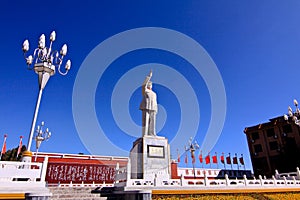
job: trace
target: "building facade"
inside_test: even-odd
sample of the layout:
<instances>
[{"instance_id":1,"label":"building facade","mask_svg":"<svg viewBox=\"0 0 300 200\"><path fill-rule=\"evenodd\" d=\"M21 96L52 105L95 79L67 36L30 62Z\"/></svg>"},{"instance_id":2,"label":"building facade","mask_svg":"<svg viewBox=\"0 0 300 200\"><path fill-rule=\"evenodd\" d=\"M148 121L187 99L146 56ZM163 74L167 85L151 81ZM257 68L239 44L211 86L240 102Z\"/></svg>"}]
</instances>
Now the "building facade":
<instances>
[{"instance_id":1,"label":"building facade","mask_svg":"<svg viewBox=\"0 0 300 200\"><path fill-rule=\"evenodd\" d=\"M246 135L251 159L254 173L255 176L264 175L270 177L275 174L275 170L282 172L291 172L296 170L296 167L300 167L300 127L291 120L286 121L283 116L281 116L269 120L268 122L245 128L244 132Z\"/></svg>"}]
</instances>

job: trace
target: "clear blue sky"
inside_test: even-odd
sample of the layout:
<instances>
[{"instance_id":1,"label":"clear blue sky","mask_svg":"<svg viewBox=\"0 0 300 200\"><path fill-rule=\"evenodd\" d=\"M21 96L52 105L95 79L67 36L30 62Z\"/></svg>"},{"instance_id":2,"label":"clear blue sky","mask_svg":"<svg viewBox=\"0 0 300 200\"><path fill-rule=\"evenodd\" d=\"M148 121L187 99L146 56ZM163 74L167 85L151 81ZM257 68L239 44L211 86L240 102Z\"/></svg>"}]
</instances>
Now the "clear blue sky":
<instances>
[{"instance_id":1,"label":"clear blue sky","mask_svg":"<svg viewBox=\"0 0 300 200\"><path fill-rule=\"evenodd\" d=\"M51 152L78 153L127 156L133 142L140 132L125 133L127 121L130 118L132 124L140 124L141 113L138 108L141 98L139 88L126 88L127 84L140 84L151 68L153 68L153 87L158 96L158 101L161 106L158 118L162 130L157 134L173 140L180 126L183 102L178 97L189 103L190 94L176 77L173 81L172 68L182 75L192 86L199 104L200 120L199 127L196 132L177 133L186 136L181 145L171 146L172 157L176 159L176 149L182 152L190 136L194 136L201 146L210 123L218 124L218 119L212 117L211 108L212 104L209 88L201 74L196 71L188 60L168 51L152 48L143 48L120 55L107 67L96 86L94 105L96 115L104 135L91 128L89 132L81 133L76 127L73 117L74 90L75 81L93 49L109 38L125 31L145 27L153 27L162 28L183 34L192 39L202 46L214 62L224 85L226 97L226 115L223 128L214 146L206 150L219 153L244 154L247 168L251 168L246 138L243 132L245 127L268 121L268 119L281 115L287 111L287 106L291 104L294 98L300 99L299 91L300 39L300 2L296 0L286 1L222 1L100 1L53 1L45 3L38 1L2 1L0 5L1 47L0 100L0 137L8 133L7 148L17 147L20 135L24 136L24 143L27 143L38 91L37 75L32 71L27 70L21 49L24 38L30 41L30 54L37 45L39 36L44 32L47 41L52 30L56 30L57 38L53 48L59 49L65 43L69 44L67 58L72 60L72 68L67 76L56 75L51 78L44 91L38 119L38 124L43 120L52 132L52 138L41 145L40 151ZM115 53L113 48L120 49L128 47L127 41L121 40L97 56L93 64L99 68L105 68L101 64L111 55ZM118 104L123 105L124 101L113 94L114 89L122 90L122 95L129 96L129 103L121 113L121 122L115 122L112 111ZM112 151L103 144L107 140L121 149L120 153ZM86 75L86 89L80 97L85 103L85 92L89 92L90 77ZM180 83L175 86L183 92L178 94L168 85L171 81ZM168 45L183 49L185 44L170 40ZM90 126L91 118L81 116L80 120ZM170 82L164 84L159 84L163 77ZM204 62L200 66L210 70ZM119 80L122 80L121 86L117 86ZM160 67L168 70L160 72ZM212 82L212 87L219 87ZM162 44L168 44L163 39ZM134 130L129 125L128 130ZM125 76L126 80L120 78ZM32 149L36 148L34 143Z\"/></svg>"}]
</instances>

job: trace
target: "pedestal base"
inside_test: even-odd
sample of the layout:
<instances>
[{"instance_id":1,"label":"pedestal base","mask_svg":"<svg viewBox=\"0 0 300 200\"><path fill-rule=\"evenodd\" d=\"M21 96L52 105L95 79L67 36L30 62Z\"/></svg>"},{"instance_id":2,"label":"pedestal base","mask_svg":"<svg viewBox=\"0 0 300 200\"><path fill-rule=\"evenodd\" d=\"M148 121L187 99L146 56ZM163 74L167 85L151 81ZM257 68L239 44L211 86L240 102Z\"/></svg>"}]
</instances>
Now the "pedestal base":
<instances>
[{"instance_id":1,"label":"pedestal base","mask_svg":"<svg viewBox=\"0 0 300 200\"><path fill-rule=\"evenodd\" d=\"M133 143L133 147L130 152L131 168L131 179L141 179L148 180L161 179L159 178L166 179L170 179L170 150L167 138L156 136L145 136L138 139Z\"/></svg>"},{"instance_id":2,"label":"pedestal base","mask_svg":"<svg viewBox=\"0 0 300 200\"><path fill-rule=\"evenodd\" d=\"M22 155L22 160L20 161L25 162L31 162L32 160L32 152L31 151L27 151L27 150L23 152Z\"/></svg>"}]
</instances>

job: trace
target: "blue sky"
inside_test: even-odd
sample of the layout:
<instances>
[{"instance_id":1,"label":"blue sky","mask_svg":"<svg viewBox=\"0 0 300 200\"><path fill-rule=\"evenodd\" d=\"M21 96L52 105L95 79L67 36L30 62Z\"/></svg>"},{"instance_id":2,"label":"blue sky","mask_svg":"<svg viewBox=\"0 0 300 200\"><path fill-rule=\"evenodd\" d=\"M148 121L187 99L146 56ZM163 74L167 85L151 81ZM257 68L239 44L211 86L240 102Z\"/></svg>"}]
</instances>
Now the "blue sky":
<instances>
[{"instance_id":1,"label":"blue sky","mask_svg":"<svg viewBox=\"0 0 300 200\"><path fill-rule=\"evenodd\" d=\"M45 4L40 1L2 1L0 8L1 44L0 103L0 136L8 133L7 144L8 148L17 147L20 135L24 135L24 143L27 143L38 91L37 76L33 71L27 70L21 48L24 40L28 39L30 43L30 53L36 48L39 36L44 32L47 41L52 30L56 30L57 38L53 47L59 50L64 43L68 43L67 59L72 59L72 68L66 76L56 75L51 78L44 91L37 123L44 120L46 125L53 133L49 141L42 143L40 150L48 152L111 154L127 156L133 142L139 133L124 133L114 120L111 103L119 104L112 91L124 75L135 84L141 83L150 69L154 67L153 75L154 89L158 96L158 101L161 106L159 120L165 122L158 134L171 140L177 137L176 133L180 126L183 103L178 100L178 95L166 85L158 84L160 76L172 81L171 73L160 73L160 65L167 66L185 77L190 83L198 101L200 117L199 128L196 132L179 133L186 136L181 145L171 146L172 157L176 159L176 149L182 152L190 136L194 136L198 143L202 144L210 123L213 119L211 112L212 102L209 89L204 79L187 60L171 52L150 48L139 49L119 56L109 65L96 86L94 106L98 121L107 139L122 150L120 154L111 150L103 144L103 139L96 130L85 133L78 131L73 118L74 86L78 76L93 49L110 38L125 31L146 27L156 27L175 31L191 38L203 47L215 64L222 79L226 95L226 115L223 128L215 145L209 151L219 153L244 154L246 167L251 168L246 140L243 131L245 127L254 125L285 113L295 97L299 99L298 80L298 71L300 63L300 25L299 1L203 1L83 1L52 1ZM141 99L139 87L129 91L121 90L130 97L126 111L134 123L140 125L141 112L137 109ZM110 48L104 54L98 55L94 65L101 68L99 64L110 55ZM123 48L127 41L114 44L113 48ZM190 98L188 92L182 91L186 101ZM92 121L88 118L80 119L88 125ZM135 68L140 69L135 76L130 77ZM92 140L91 147L82 141ZM86 77L86 83L88 87L90 78ZM84 103L85 97L83 91L81 98ZM132 83L124 82L119 87ZM184 44L178 44L178 48L184 47ZM99 136L99 142L93 138ZM170 41L175 44L179 41ZM129 119L125 113L124 118ZM203 63L203 68L208 67ZM124 103L120 98L120 104Z\"/></svg>"}]
</instances>

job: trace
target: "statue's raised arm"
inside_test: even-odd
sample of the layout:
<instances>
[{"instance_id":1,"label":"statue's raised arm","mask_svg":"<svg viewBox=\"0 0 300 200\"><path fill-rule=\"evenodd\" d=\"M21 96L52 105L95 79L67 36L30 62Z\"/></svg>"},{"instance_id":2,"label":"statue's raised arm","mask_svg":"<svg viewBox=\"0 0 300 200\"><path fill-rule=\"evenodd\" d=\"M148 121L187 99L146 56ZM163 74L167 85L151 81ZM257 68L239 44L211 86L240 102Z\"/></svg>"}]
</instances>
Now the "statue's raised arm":
<instances>
[{"instance_id":1,"label":"statue's raised arm","mask_svg":"<svg viewBox=\"0 0 300 200\"><path fill-rule=\"evenodd\" d=\"M150 70L150 72L148 76L147 75L142 85L143 88L142 91L143 96L145 92L150 85L151 85L152 88L152 82L150 80L152 76L152 70Z\"/></svg>"}]
</instances>

